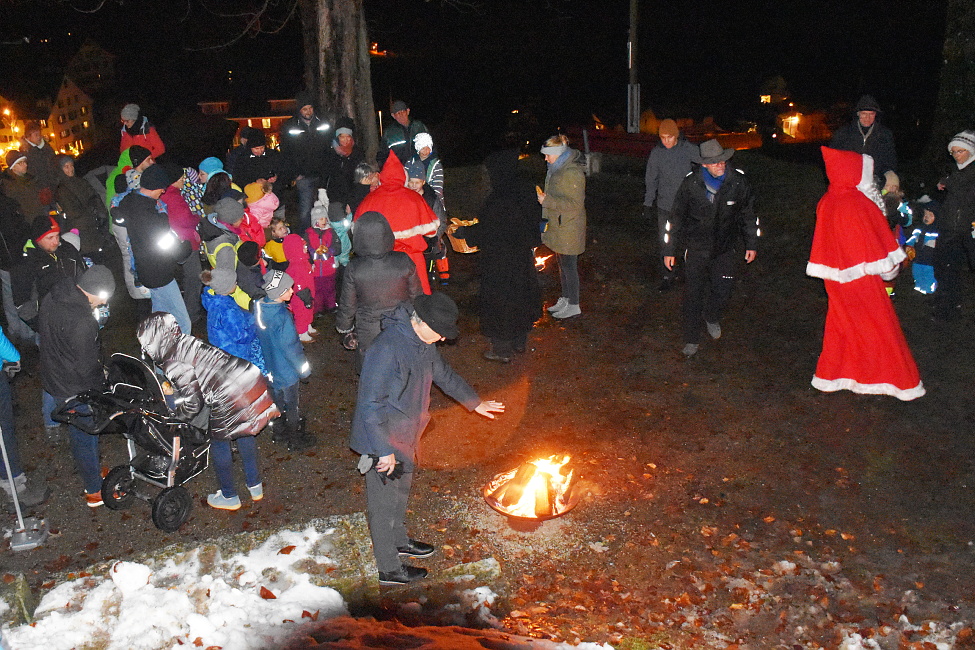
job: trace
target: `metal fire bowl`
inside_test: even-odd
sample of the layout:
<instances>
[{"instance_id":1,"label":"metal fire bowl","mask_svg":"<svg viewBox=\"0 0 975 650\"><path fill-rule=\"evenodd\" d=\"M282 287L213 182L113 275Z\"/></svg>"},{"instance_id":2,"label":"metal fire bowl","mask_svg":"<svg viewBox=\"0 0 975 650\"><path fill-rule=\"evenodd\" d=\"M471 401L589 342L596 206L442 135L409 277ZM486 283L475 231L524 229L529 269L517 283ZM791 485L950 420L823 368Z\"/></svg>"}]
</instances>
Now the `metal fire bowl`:
<instances>
[{"instance_id":1,"label":"metal fire bowl","mask_svg":"<svg viewBox=\"0 0 975 650\"><path fill-rule=\"evenodd\" d=\"M523 522L540 522L559 517L569 512L577 505L580 500L580 494L578 493L572 495L566 505L565 509L558 513L539 517L524 517L514 515L505 510L503 506L496 500L490 497L490 493L493 492L492 486L493 480L482 487L482 495L485 502L494 510L512 520Z\"/></svg>"}]
</instances>

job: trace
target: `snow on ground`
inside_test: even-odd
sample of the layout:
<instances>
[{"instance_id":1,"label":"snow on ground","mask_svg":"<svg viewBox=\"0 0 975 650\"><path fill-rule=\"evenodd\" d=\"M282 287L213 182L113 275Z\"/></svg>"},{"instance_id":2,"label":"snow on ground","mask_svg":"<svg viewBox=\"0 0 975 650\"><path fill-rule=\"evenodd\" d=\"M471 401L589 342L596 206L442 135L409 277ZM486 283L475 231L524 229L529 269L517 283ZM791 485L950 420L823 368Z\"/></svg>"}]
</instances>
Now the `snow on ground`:
<instances>
[{"instance_id":1,"label":"snow on ground","mask_svg":"<svg viewBox=\"0 0 975 650\"><path fill-rule=\"evenodd\" d=\"M252 650L283 647L321 626L324 620L349 615L342 597L335 589L312 584L308 574L327 573L333 561L323 553L331 530L320 532L313 526L301 531L279 531L253 550L226 558L197 549L161 563L158 570L137 562L116 562L105 575L85 575L52 588L43 598L36 611L34 624L1 630L0 648L12 650L67 650L80 647L113 650L153 650L188 647ZM462 591L463 602L453 607L463 607L488 624L497 622L490 610L498 596L487 586ZM557 649L571 647L586 650L612 650L610 646L586 643L576 646L524 639L524 647ZM410 628L412 638L430 638L432 647L448 647L437 644L438 628L426 627L422 631ZM360 620L355 625L367 635L370 626L388 628L388 624ZM456 629L443 628L443 636L455 634Z\"/></svg>"}]
</instances>

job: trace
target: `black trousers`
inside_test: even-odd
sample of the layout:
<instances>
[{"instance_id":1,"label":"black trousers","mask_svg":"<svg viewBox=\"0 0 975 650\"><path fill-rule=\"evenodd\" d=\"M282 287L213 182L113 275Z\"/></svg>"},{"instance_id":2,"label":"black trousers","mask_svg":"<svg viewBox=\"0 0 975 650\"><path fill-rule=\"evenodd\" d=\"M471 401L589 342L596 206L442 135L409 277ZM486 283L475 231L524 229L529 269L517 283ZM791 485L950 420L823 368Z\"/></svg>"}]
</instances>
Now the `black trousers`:
<instances>
[{"instance_id":1,"label":"black trousers","mask_svg":"<svg viewBox=\"0 0 975 650\"><path fill-rule=\"evenodd\" d=\"M378 571L386 573L399 570L402 565L397 549L408 545L409 539L405 525L406 510L411 489L413 472L404 473L400 478L382 482L376 471L371 470L365 473L367 505L367 517Z\"/></svg>"},{"instance_id":2,"label":"black trousers","mask_svg":"<svg viewBox=\"0 0 975 650\"><path fill-rule=\"evenodd\" d=\"M935 317L946 320L952 318L956 315L956 309L961 303L962 271L970 268L971 261L975 256L975 240L966 234L946 239L939 239L935 250L933 266L938 288L934 295L935 311Z\"/></svg>"},{"instance_id":3,"label":"black trousers","mask_svg":"<svg viewBox=\"0 0 975 650\"><path fill-rule=\"evenodd\" d=\"M683 329L684 343L699 343L706 322L715 323L719 322L733 292L739 252L732 250L714 257L708 252L687 250L685 261L685 284L683 300Z\"/></svg>"}]
</instances>

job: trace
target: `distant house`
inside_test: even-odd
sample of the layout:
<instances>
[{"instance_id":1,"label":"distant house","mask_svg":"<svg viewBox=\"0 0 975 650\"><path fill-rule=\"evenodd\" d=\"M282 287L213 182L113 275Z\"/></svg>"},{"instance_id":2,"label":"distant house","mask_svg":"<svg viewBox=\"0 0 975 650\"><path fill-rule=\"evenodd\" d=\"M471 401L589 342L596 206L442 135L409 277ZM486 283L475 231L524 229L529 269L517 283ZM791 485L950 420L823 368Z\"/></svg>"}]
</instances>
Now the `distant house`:
<instances>
[{"instance_id":1,"label":"distant house","mask_svg":"<svg viewBox=\"0 0 975 650\"><path fill-rule=\"evenodd\" d=\"M0 96L0 152L5 153L20 146L26 122L39 121L43 136L56 152L78 156L92 145L92 101L89 95L83 91L68 77L64 76L56 87L40 96L11 99Z\"/></svg>"},{"instance_id":2,"label":"distant house","mask_svg":"<svg viewBox=\"0 0 975 650\"><path fill-rule=\"evenodd\" d=\"M239 132L241 128L246 127L258 128L266 133L269 147L278 147L278 134L281 124L292 116L295 110L295 99L274 99L259 103L253 102L245 104L221 100L215 101L198 102L201 112L206 115L224 115L230 121L238 123L238 134L235 138L234 145L239 144ZM241 113L246 116L230 116L232 108L235 112Z\"/></svg>"}]
</instances>

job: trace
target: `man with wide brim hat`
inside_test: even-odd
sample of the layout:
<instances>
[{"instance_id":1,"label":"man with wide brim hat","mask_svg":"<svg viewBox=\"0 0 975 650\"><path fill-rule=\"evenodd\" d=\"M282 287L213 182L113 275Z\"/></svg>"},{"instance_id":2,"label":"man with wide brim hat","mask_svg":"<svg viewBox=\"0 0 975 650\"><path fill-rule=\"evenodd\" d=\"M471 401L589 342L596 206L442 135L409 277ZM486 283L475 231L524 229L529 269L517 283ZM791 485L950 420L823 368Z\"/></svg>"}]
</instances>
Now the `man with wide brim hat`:
<instances>
[{"instance_id":1,"label":"man with wide brim hat","mask_svg":"<svg viewBox=\"0 0 975 650\"><path fill-rule=\"evenodd\" d=\"M701 144L695 160L701 166L684 179L676 195L672 213L673 239L664 246L664 264L673 270L677 257L683 252L686 279L682 310L684 353L688 358L696 354L705 328L712 339L719 339L722 333L720 320L732 294L740 261L739 242L743 242L745 263L751 263L756 258L758 239L761 233L758 220L754 214L752 193L743 173L728 166L727 161L735 154L733 149L725 148L714 138Z\"/></svg>"},{"instance_id":2,"label":"man with wide brim hat","mask_svg":"<svg viewBox=\"0 0 975 650\"><path fill-rule=\"evenodd\" d=\"M402 558L423 558L434 554L434 546L408 538L405 522L406 510L416 463L416 450L419 438L429 421L430 390L433 383L468 409L490 419L505 409L503 403L481 400L473 388L441 358L435 343L459 335L457 306L447 294L436 292L415 297L413 304L402 303L391 316L384 318L382 331L365 353L349 443L351 449L360 455L358 468L366 480L367 513L380 584L389 585L404 584L426 577L426 569L402 563Z\"/></svg>"}]
</instances>

